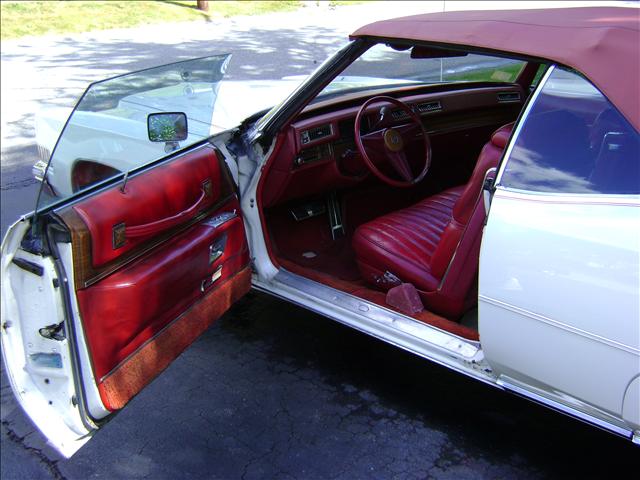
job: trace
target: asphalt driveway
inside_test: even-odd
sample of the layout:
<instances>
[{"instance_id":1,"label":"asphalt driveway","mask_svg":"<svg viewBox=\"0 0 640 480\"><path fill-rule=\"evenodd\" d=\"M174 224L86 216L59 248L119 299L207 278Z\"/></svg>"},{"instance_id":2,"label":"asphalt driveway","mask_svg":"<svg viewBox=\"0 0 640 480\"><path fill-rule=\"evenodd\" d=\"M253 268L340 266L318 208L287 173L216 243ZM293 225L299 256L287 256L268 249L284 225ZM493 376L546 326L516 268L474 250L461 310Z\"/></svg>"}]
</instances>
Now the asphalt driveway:
<instances>
[{"instance_id":1,"label":"asphalt driveway","mask_svg":"<svg viewBox=\"0 0 640 480\"><path fill-rule=\"evenodd\" d=\"M169 479L179 478L248 479L414 479L611 478L613 467L622 472L638 471L638 450L630 443L464 377L316 315L263 294L251 293L207 332L70 460L62 460L46 446L19 409L12 405L2 421L2 478L136 478ZM3 410L10 401L8 387L3 383Z\"/></svg>"},{"instance_id":2,"label":"asphalt driveway","mask_svg":"<svg viewBox=\"0 0 640 480\"><path fill-rule=\"evenodd\" d=\"M627 442L461 376L292 305L254 292L234 307L70 460L61 459L45 442L18 407L2 371L1 401L0 472L1 479L100 478L335 479L387 478L583 478L611 476L616 470L629 474L640 467L638 449ZM392 7L368 4L329 11L321 9L211 23L183 25L170 29L157 27L2 43L2 154L1 159L2 231L21 214L31 209L35 186L29 171L35 157L32 114L43 105L71 106L88 82L117 73L196 56L233 51L229 79L273 79L309 73L359 25L377 18L416 11L419 3Z\"/></svg>"}]
</instances>

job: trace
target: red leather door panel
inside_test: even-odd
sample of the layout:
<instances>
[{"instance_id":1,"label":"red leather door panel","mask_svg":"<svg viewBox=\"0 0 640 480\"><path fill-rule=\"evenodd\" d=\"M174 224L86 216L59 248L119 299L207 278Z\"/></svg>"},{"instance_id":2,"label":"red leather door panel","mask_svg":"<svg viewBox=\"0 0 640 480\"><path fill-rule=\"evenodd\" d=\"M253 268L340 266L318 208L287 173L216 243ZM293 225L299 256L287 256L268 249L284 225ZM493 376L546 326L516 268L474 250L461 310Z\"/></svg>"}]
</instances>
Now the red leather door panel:
<instances>
[{"instance_id":1,"label":"red leather door panel","mask_svg":"<svg viewBox=\"0 0 640 480\"><path fill-rule=\"evenodd\" d=\"M244 233L241 219L237 217L216 228L199 224L142 259L120 270L88 288L78 291L77 295L87 337L94 363L94 373L98 379L102 379L147 340L152 337L202 295L201 286L209 282L216 271L221 268L217 282L222 282L247 264L248 252L244 245ZM226 246L223 256L209 264L209 249L215 242L226 236Z\"/></svg>"},{"instance_id":2,"label":"red leather door panel","mask_svg":"<svg viewBox=\"0 0 640 480\"><path fill-rule=\"evenodd\" d=\"M119 409L161 371L205 329L250 287L249 254L237 197L225 171L226 165L213 148L206 146L139 175L128 181L124 195L118 186L99 193L73 207L90 235L91 266L105 268L104 273L76 291L84 331L92 362L93 371L103 403L111 410ZM114 245L113 226L123 224L125 237L123 246ZM203 188L203 182L209 180L210 186Z\"/></svg>"},{"instance_id":3,"label":"red leather door panel","mask_svg":"<svg viewBox=\"0 0 640 480\"><path fill-rule=\"evenodd\" d=\"M124 188L113 188L90 198L73 207L91 231L92 263L94 267L99 267L123 254L149 239L154 234L127 236L122 247L114 248L114 226L123 225L127 229L161 221L176 216L194 206L200 206L200 210L210 207L219 199L221 182L220 163L213 148L208 146L189 153L177 160L160 166L128 180ZM210 193L198 202L203 193L203 186L207 181L210 182Z\"/></svg>"}]
</instances>

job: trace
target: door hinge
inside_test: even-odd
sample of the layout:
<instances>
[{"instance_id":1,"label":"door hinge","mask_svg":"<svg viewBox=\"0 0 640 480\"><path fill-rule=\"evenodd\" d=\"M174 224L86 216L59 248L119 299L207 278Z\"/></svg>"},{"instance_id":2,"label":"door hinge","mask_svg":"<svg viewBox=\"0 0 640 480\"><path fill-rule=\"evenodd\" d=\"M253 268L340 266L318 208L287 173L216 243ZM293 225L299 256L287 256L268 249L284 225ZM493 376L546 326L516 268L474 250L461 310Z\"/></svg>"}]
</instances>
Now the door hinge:
<instances>
[{"instance_id":1,"label":"door hinge","mask_svg":"<svg viewBox=\"0 0 640 480\"><path fill-rule=\"evenodd\" d=\"M57 324L53 324L39 329L39 333L42 337L53 340L60 341L65 340L66 336L64 329L64 322Z\"/></svg>"}]
</instances>

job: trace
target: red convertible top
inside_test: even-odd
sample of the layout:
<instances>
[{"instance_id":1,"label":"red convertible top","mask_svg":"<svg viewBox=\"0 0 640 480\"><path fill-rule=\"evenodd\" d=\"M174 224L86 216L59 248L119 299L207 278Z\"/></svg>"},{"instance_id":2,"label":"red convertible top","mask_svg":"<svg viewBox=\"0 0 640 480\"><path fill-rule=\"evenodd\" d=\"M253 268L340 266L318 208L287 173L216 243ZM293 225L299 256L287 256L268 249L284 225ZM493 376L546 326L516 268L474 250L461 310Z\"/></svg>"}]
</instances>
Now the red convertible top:
<instances>
[{"instance_id":1,"label":"red convertible top","mask_svg":"<svg viewBox=\"0 0 640 480\"><path fill-rule=\"evenodd\" d=\"M353 33L351 38L366 37L393 38L459 45L536 57L565 65L583 73L615 104L636 129L640 131L640 9L624 7L586 7L530 10L470 11L425 14L377 22L362 27Z\"/></svg>"}]
</instances>

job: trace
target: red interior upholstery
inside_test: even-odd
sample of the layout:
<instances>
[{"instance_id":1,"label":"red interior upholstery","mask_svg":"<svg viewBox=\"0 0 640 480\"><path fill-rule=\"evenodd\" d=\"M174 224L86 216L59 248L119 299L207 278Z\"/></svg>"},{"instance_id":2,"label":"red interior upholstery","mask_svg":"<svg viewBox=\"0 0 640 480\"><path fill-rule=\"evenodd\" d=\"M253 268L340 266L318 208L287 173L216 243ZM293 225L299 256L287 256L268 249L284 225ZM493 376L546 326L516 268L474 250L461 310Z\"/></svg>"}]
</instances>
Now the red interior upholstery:
<instances>
[{"instance_id":1,"label":"red interior upholstery","mask_svg":"<svg viewBox=\"0 0 640 480\"><path fill-rule=\"evenodd\" d=\"M93 361L95 377L100 380L145 342L159 332L172 320L203 295L200 287L203 280L210 277L218 268L222 267L220 283L242 269L249 262L242 219L237 217L216 228L201 223L164 245L151 255L122 269L93 285L77 292L78 299L84 326ZM209 264L209 246L226 235L226 244L223 255L213 263Z\"/></svg>"},{"instance_id":2,"label":"red interior upholstery","mask_svg":"<svg viewBox=\"0 0 640 480\"><path fill-rule=\"evenodd\" d=\"M380 217L362 225L356 230L351 244L356 253L358 265L365 279L381 286L385 281L381 279L385 271L391 272L406 282L412 283L418 288L424 290L436 290L439 280L430 272L430 266L440 239L451 218L453 209L462 192L463 187L456 187L428 198L412 206Z\"/></svg>"},{"instance_id":3,"label":"red interior upholstery","mask_svg":"<svg viewBox=\"0 0 640 480\"><path fill-rule=\"evenodd\" d=\"M114 188L92 197L73 207L83 220L91 233L92 258L93 266L98 267L114 259L145 241L152 235L161 232L152 230L148 235L128 235L125 244L119 248L113 248L113 227L123 223L130 233L131 227L153 225L175 217L195 206L199 211L214 204L219 199L221 178L218 159L214 150L211 146L201 148L183 156L178 160L155 168L128 180L124 192L119 188ZM202 198L202 185L208 179L212 186L212 194ZM167 228L171 226L169 221Z\"/></svg>"},{"instance_id":4,"label":"red interior upholstery","mask_svg":"<svg viewBox=\"0 0 640 480\"><path fill-rule=\"evenodd\" d=\"M73 207L85 223L89 234L94 266L105 264L111 268L97 281L76 291L84 330L92 361L94 375L105 404L110 408L120 408L188 345L203 328L217 318L212 316L176 329L197 305L207 305L208 312L222 312L250 287L250 273L238 276L249 265L249 253L242 219L238 201L233 191L232 179L224 172L225 163L211 146L204 146L173 159L168 163L141 173L127 183L125 193L117 185L84 200ZM113 226L125 222L126 242L120 249L113 245ZM119 263L122 254L137 245L142 247L134 258ZM186 227L166 238L172 228L181 225ZM188 335L175 336L185 328L192 328ZM156 351L164 345L165 351Z\"/></svg>"},{"instance_id":5,"label":"red interior upholstery","mask_svg":"<svg viewBox=\"0 0 640 480\"><path fill-rule=\"evenodd\" d=\"M460 316L467 306L468 294L477 273L480 238L484 216L483 208L479 201L483 183L487 170L497 166L514 124L509 124L498 129L482 150L470 179L466 185L460 186L430 197L408 208L385 215L362 225L354 232L353 247L361 273L367 281L383 289L387 289L398 283L384 276L385 272L390 272L401 281L413 283L420 292L428 307L450 316ZM448 268L449 273L443 283Z\"/></svg>"}]
</instances>

